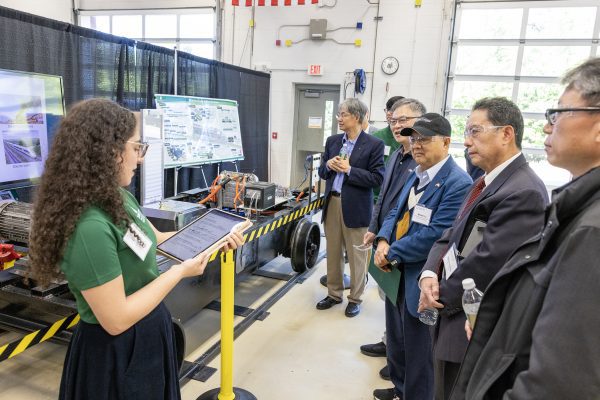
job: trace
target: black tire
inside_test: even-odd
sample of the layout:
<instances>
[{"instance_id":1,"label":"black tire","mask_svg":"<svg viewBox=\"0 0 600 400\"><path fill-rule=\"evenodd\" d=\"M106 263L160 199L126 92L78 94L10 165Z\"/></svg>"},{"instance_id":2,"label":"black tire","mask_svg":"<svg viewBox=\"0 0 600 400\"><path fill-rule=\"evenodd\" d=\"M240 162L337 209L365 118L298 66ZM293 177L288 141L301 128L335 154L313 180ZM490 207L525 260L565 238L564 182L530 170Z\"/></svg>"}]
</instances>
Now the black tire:
<instances>
[{"instance_id":1,"label":"black tire","mask_svg":"<svg viewBox=\"0 0 600 400\"><path fill-rule=\"evenodd\" d=\"M180 371L183 366L183 361L184 361L186 341L185 338L185 333L183 327L183 325L176 320L172 318L172 320L174 331L174 335L176 344L176 348L177 364Z\"/></svg>"},{"instance_id":2,"label":"black tire","mask_svg":"<svg viewBox=\"0 0 600 400\"><path fill-rule=\"evenodd\" d=\"M301 273L313 267L317 260L319 252L321 236L319 225L305 218L298 222L293 234L290 245L291 253L291 261L292 269L296 272Z\"/></svg>"}]
</instances>

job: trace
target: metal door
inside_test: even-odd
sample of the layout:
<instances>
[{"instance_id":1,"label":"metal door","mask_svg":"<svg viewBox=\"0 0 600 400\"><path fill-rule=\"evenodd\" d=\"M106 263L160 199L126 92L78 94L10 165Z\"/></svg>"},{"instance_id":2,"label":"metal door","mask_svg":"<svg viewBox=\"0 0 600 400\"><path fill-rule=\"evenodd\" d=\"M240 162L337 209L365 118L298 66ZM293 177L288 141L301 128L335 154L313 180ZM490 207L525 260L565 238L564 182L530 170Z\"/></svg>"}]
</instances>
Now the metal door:
<instances>
[{"instance_id":1,"label":"metal door","mask_svg":"<svg viewBox=\"0 0 600 400\"><path fill-rule=\"evenodd\" d=\"M304 163L307 156L314 153L323 153L326 138L338 132L336 116L340 95L340 87L336 85L296 85L294 135L294 145L292 153L292 172L291 179L292 187L303 186L308 186L308 179L304 183L305 172Z\"/></svg>"}]
</instances>

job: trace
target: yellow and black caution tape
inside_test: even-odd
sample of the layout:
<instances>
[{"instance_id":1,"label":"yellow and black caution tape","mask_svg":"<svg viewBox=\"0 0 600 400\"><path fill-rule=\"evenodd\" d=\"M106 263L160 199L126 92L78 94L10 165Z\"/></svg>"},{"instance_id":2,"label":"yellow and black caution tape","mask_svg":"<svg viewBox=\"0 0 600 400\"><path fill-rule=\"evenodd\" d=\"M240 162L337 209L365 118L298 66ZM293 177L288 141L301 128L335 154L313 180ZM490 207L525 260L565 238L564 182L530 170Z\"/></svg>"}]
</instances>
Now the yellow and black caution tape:
<instances>
[{"instance_id":1,"label":"yellow and black caution tape","mask_svg":"<svg viewBox=\"0 0 600 400\"><path fill-rule=\"evenodd\" d=\"M258 239L261 236L271 232L294 221L312 211L323 206L324 199L319 199L303 207L278 218L269 223L269 224L257 227L250 231L244 234L244 244L251 242ZM219 249L210 256L209 261L214 261L220 251Z\"/></svg>"},{"instance_id":2,"label":"yellow and black caution tape","mask_svg":"<svg viewBox=\"0 0 600 400\"><path fill-rule=\"evenodd\" d=\"M68 329L74 326L79 322L80 318L79 314L75 313L56 322L46 328L33 332L20 339L7 344L0 347L0 362L13 357L21 353L27 349L39 343L46 341L64 329Z\"/></svg>"},{"instance_id":3,"label":"yellow and black caution tape","mask_svg":"<svg viewBox=\"0 0 600 400\"><path fill-rule=\"evenodd\" d=\"M261 236L271 232L274 230L294 221L308 213L322 206L323 202L323 199L319 199L299 209L274 220L266 225L260 226L247 233L244 235L245 243L247 243L257 239Z\"/></svg>"}]
</instances>

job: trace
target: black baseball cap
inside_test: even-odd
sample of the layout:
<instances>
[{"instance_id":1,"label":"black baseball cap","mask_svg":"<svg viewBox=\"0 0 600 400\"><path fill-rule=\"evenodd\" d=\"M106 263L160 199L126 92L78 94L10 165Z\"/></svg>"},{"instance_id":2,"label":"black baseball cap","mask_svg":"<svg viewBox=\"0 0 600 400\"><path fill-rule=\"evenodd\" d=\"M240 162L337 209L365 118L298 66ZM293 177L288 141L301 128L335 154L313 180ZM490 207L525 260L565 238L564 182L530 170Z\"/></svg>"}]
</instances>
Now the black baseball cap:
<instances>
[{"instance_id":1,"label":"black baseball cap","mask_svg":"<svg viewBox=\"0 0 600 400\"><path fill-rule=\"evenodd\" d=\"M442 136L451 137L452 128L449 121L441 115L436 113L426 113L417 120L412 127L403 128L399 133L403 136L411 136L413 132L415 132L423 136Z\"/></svg>"}]
</instances>

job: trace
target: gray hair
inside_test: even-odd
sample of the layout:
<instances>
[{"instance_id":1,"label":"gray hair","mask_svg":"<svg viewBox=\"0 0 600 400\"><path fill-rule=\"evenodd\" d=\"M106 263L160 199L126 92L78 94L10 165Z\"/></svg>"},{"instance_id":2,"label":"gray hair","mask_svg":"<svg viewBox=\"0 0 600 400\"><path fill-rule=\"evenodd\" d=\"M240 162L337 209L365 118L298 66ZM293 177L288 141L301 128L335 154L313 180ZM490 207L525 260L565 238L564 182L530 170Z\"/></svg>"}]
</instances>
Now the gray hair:
<instances>
[{"instance_id":1,"label":"gray hair","mask_svg":"<svg viewBox=\"0 0 600 400\"><path fill-rule=\"evenodd\" d=\"M344 106L348 113L356 117L357 117L359 123L362 123L365 117L368 112L368 106L361 101L355 98L350 98L345 100L341 103L338 108L340 111Z\"/></svg>"},{"instance_id":2,"label":"gray hair","mask_svg":"<svg viewBox=\"0 0 600 400\"><path fill-rule=\"evenodd\" d=\"M421 115L425 114L427 111L425 106L419 101L415 99L411 98L404 98L397 101L392 105L391 110L393 112L400 107L404 106L408 106L410 110Z\"/></svg>"},{"instance_id":3,"label":"gray hair","mask_svg":"<svg viewBox=\"0 0 600 400\"><path fill-rule=\"evenodd\" d=\"M497 126L512 126L515 133L515 143L518 149L521 149L524 130L524 120L521 111L515 103L503 97L488 97L479 100L472 106L472 111L479 110L483 110L487 111L487 116L490 122Z\"/></svg>"},{"instance_id":4,"label":"gray hair","mask_svg":"<svg viewBox=\"0 0 600 400\"><path fill-rule=\"evenodd\" d=\"M561 83L567 85L565 90L570 90L574 89L578 91L581 96L589 106L596 106L600 105L600 57L591 58L583 63L567 72L562 79Z\"/></svg>"}]
</instances>

